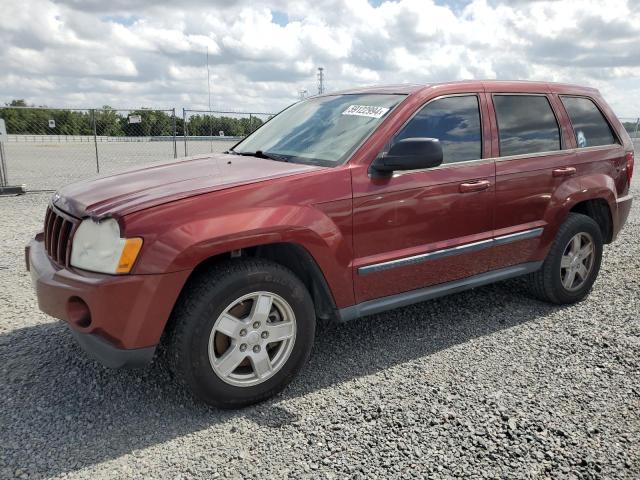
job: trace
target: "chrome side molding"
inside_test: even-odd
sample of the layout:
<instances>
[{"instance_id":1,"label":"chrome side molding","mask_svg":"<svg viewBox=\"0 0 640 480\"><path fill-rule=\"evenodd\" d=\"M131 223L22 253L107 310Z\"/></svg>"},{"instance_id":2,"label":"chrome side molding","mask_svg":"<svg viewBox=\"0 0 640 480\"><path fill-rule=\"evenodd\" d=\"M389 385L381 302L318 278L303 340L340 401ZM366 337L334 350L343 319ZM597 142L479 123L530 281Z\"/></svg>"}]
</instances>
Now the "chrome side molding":
<instances>
[{"instance_id":1,"label":"chrome side molding","mask_svg":"<svg viewBox=\"0 0 640 480\"><path fill-rule=\"evenodd\" d=\"M428 261L455 255L477 251L496 246L504 245L510 243L533 238L541 236L544 229L540 227L536 228L480 241L457 246L417 255L360 267L358 269L358 275L365 275L394 268L417 264Z\"/></svg>"}]
</instances>

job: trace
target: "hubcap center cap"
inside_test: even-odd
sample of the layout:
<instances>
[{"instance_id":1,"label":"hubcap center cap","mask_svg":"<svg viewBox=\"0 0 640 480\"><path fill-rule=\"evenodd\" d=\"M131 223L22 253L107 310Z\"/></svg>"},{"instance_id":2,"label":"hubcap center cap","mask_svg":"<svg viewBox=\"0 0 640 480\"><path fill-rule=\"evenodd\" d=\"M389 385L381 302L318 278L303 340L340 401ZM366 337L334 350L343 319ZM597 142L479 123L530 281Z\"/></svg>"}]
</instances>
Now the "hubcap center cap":
<instances>
[{"instance_id":1,"label":"hubcap center cap","mask_svg":"<svg viewBox=\"0 0 640 480\"><path fill-rule=\"evenodd\" d=\"M253 346L259 344L261 338L259 333L255 331L252 332L247 335L247 343Z\"/></svg>"}]
</instances>

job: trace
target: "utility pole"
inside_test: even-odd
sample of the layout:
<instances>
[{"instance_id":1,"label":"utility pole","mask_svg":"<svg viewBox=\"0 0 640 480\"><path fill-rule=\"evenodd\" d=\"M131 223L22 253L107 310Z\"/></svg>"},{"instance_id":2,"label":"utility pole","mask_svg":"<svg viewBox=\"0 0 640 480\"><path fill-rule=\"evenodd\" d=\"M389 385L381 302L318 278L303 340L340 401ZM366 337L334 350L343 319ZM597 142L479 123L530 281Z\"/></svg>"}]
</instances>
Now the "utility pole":
<instances>
[{"instance_id":1,"label":"utility pole","mask_svg":"<svg viewBox=\"0 0 640 480\"><path fill-rule=\"evenodd\" d=\"M318 71L317 77L318 83L318 94L320 95L324 93L324 68L319 66Z\"/></svg>"}]
</instances>

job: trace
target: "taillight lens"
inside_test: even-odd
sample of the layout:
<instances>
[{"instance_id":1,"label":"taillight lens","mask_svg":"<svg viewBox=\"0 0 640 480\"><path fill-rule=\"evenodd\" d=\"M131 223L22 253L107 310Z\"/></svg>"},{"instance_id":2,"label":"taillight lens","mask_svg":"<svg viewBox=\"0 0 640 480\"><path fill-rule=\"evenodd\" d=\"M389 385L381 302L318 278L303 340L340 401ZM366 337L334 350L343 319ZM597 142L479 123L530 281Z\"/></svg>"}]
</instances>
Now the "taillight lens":
<instances>
[{"instance_id":1,"label":"taillight lens","mask_svg":"<svg viewBox=\"0 0 640 480\"><path fill-rule=\"evenodd\" d=\"M631 152L627 152L626 157L626 163L627 177L629 185L631 184L632 174L633 176L634 160L634 153L632 150Z\"/></svg>"}]
</instances>

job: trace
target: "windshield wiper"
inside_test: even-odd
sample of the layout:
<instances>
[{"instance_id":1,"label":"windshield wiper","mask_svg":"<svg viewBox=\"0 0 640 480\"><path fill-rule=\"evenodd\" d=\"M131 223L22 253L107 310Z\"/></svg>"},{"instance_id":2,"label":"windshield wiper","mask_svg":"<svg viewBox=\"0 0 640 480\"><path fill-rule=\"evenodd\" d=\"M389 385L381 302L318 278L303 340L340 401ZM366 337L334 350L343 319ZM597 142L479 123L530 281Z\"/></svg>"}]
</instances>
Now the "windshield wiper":
<instances>
[{"instance_id":1,"label":"windshield wiper","mask_svg":"<svg viewBox=\"0 0 640 480\"><path fill-rule=\"evenodd\" d=\"M288 162L290 157L273 153L267 152L263 152L262 150L258 150L255 152L238 152L231 150L229 151L239 155L246 156L251 156L278 161Z\"/></svg>"}]
</instances>

